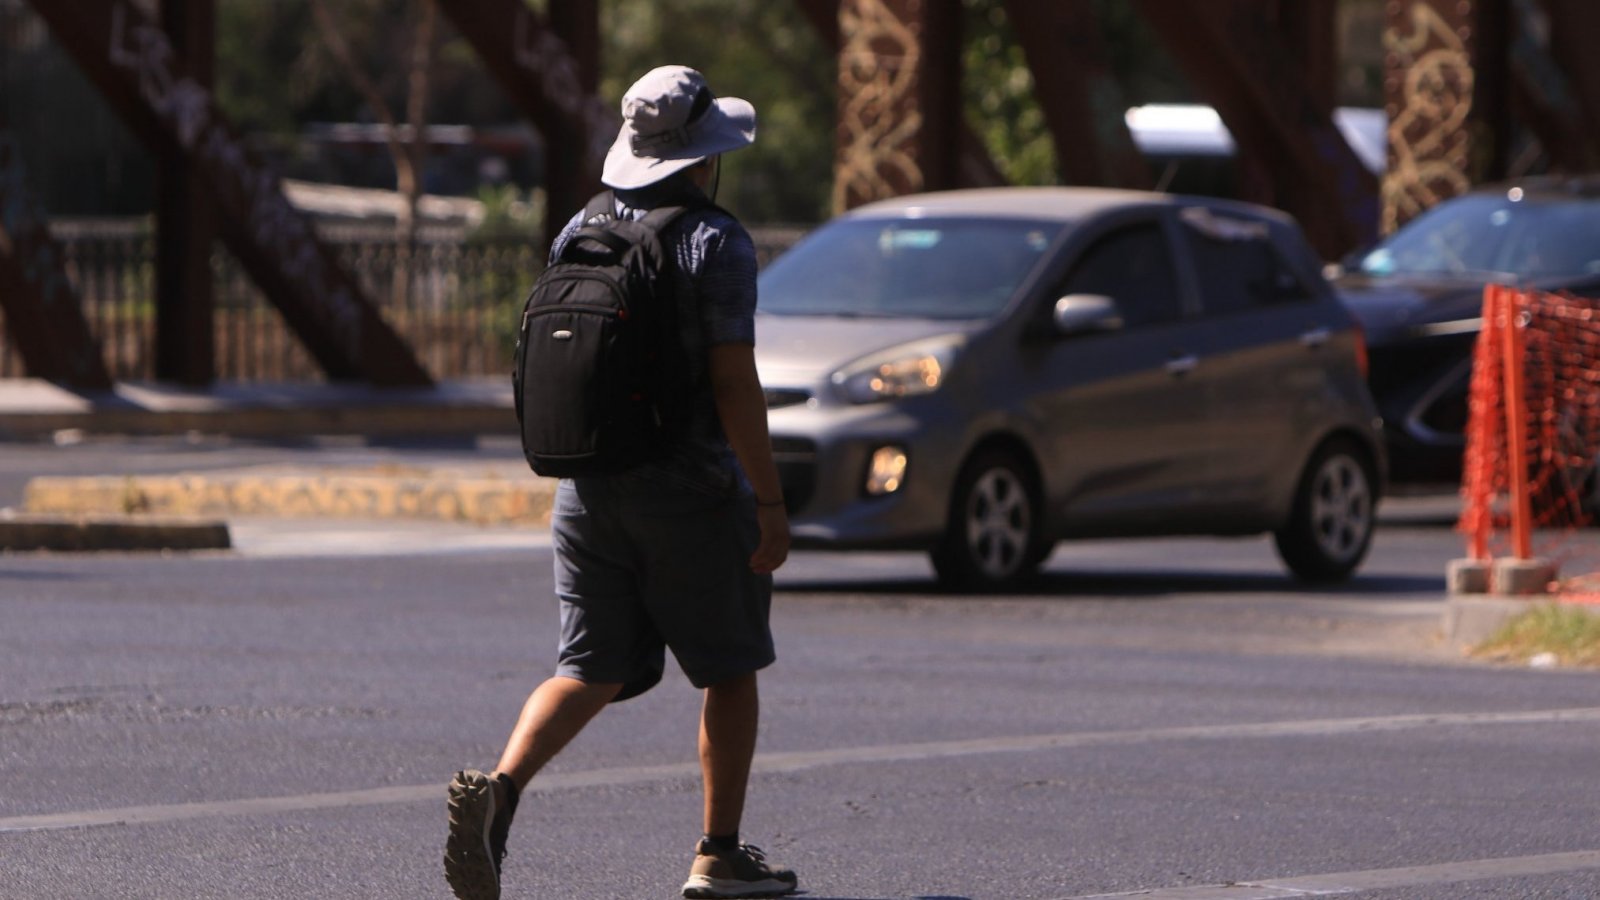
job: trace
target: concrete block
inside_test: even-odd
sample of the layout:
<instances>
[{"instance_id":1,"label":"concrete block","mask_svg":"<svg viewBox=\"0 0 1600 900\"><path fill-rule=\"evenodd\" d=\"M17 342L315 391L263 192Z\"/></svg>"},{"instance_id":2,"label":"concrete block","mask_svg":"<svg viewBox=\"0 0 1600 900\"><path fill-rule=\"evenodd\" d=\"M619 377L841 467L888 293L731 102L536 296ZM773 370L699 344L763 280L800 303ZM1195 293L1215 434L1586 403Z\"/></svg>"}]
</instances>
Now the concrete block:
<instances>
[{"instance_id":1,"label":"concrete block","mask_svg":"<svg viewBox=\"0 0 1600 900\"><path fill-rule=\"evenodd\" d=\"M1520 596L1549 594L1551 583L1556 580L1557 566L1549 560L1535 558L1531 559L1501 558L1493 562L1492 582L1495 592L1504 595Z\"/></svg>"},{"instance_id":2,"label":"concrete block","mask_svg":"<svg viewBox=\"0 0 1600 900\"><path fill-rule=\"evenodd\" d=\"M1478 595L1487 594L1490 590L1492 566L1488 560L1483 560L1466 558L1453 560L1447 565L1447 587L1450 595Z\"/></svg>"}]
</instances>

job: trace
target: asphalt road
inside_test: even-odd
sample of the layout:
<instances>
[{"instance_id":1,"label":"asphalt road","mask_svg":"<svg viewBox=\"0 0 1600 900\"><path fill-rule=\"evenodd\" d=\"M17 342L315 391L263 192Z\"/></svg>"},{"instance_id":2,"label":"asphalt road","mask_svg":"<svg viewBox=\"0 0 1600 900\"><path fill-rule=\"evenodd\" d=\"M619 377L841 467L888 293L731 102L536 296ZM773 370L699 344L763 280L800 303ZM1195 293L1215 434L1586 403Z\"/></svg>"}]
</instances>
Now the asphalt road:
<instances>
[{"instance_id":1,"label":"asphalt road","mask_svg":"<svg viewBox=\"0 0 1600 900\"><path fill-rule=\"evenodd\" d=\"M1304 593L1284 577L1266 541L1095 542L1063 548L1034 592L994 599L936 592L916 556L798 554L781 574L775 617L781 661L765 675L763 737L744 836L799 873L810 898L1076 898L1122 891L1171 900L1343 895L1371 898L1600 897L1595 747L1600 738L1600 675L1468 665L1437 639L1445 561L1460 549L1449 529L1389 524L1361 577L1341 589ZM526 691L548 671L557 634L545 535L420 524L241 522L235 552L172 557L0 556L0 898L442 897L443 784L457 767L491 765ZM536 783L519 814L506 871L507 897L651 898L675 896L689 863L700 812L693 751L698 696L675 674L653 693L610 709Z\"/></svg>"}]
</instances>

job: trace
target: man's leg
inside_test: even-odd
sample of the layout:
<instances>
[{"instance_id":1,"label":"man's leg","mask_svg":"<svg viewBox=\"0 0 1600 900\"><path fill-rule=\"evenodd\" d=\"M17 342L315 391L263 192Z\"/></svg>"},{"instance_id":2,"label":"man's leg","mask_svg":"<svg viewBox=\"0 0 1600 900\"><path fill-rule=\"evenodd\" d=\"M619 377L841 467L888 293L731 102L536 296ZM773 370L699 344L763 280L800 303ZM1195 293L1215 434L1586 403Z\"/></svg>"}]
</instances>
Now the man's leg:
<instances>
[{"instance_id":1,"label":"man's leg","mask_svg":"<svg viewBox=\"0 0 1600 900\"><path fill-rule=\"evenodd\" d=\"M696 857L682 892L685 898L707 898L773 896L791 893L797 889L797 877L792 870L771 868L758 848L737 841L756 741L759 712L757 677L754 672L716 683L706 689L700 736L700 753L705 790L705 836L696 847Z\"/></svg>"},{"instance_id":2,"label":"man's leg","mask_svg":"<svg viewBox=\"0 0 1600 900\"><path fill-rule=\"evenodd\" d=\"M699 743L705 797L704 822L705 834L716 836L735 835L740 829L748 780L756 743L759 714L759 698L756 673L752 672L714 684L705 689Z\"/></svg>"},{"instance_id":3,"label":"man's leg","mask_svg":"<svg viewBox=\"0 0 1600 900\"><path fill-rule=\"evenodd\" d=\"M567 745L622 689L619 683L587 683L563 676L555 676L545 681L529 696L495 770L510 777L519 793L540 769Z\"/></svg>"},{"instance_id":4,"label":"man's leg","mask_svg":"<svg viewBox=\"0 0 1600 900\"><path fill-rule=\"evenodd\" d=\"M563 748L621 690L622 684L590 684L558 675L541 684L528 698L501 758L497 772L488 774L473 769L457 772L447 789L450 827L444 855L445 875L457 898L465 900L497 900L500 896L500 870L509 829L520 792L537 771Z\"/></svg>"}]
</instances>

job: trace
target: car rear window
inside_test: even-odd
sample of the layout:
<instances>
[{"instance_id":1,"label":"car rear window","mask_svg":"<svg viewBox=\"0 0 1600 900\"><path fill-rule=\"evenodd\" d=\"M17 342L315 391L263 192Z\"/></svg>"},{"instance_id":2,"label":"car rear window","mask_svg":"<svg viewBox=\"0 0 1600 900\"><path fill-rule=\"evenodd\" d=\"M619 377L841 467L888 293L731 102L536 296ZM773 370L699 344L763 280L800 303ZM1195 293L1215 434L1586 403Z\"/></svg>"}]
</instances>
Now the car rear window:
<instances>
[{"instance_id":1,"label":"car rear window","mask_svg":"<svg viewBox=\"0 0 1600 900\"><path fill-rule=\"evenodd\" d=\"M1316 296L1284 261L1271 240L1269 229L1265 223L1219 215L1197 208L1184 211L1182 218L1192 247L1203 305L1208 314L1226 314L1310 299Z\"/></svg>"}]
</instances>

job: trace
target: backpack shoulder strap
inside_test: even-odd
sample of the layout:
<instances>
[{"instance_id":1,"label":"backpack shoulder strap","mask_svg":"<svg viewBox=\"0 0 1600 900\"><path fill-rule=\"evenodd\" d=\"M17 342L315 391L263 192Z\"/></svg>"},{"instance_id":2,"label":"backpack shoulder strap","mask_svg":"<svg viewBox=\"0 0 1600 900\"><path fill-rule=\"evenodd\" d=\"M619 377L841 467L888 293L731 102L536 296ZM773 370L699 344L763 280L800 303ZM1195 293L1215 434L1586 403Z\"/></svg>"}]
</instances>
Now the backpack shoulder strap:
<instances>
[{"instance_id":1,"label":"backpack shoulder strap","mask_svg":"<svg viewBox=\"0 0 1600 900\"><path fill-rule=\"evenodd\" d=\"M608 189L597 194L588 201L583 212L583 224L587 225L597 219L615 219L615 207L614 192Z\"/></svg>"},{"instance_id":2,"label":"backpack shoulder strap","mask_svg":"<svg viewBox=\"0 0 1600 900\"><path fill-rule=\"evenodd\" d=\"M615 212L614 195L610 189L601 192L590 199L584 208L578 227L563 246L555 262L599 262L592 244L600 244L613 253L624 253L631 245L627 240L612 233L606 226L617 220ZM586 247L584 242L589 242L591 246Z\"/></svg>"}]
</instances>

